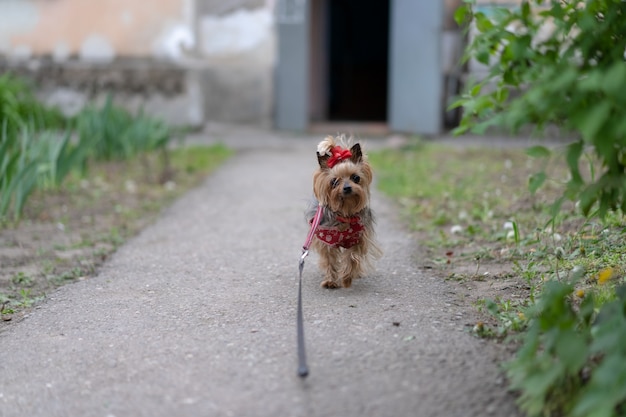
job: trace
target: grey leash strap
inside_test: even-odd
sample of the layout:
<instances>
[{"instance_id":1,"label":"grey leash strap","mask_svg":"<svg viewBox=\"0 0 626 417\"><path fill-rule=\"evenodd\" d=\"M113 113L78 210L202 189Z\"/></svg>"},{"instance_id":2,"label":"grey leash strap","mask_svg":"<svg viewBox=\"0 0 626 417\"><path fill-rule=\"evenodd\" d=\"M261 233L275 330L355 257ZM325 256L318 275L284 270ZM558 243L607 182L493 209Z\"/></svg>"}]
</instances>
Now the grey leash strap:
<instances>
[{"instance_id":1,"label":"grey leash strap","mask_svg":"<svg viewBox=\"0 0 626 417\"><path fill-rule=\"evenodd\" d=\"M302 276L304 265L304 258L308 255L308 251L304 250L299 262L299 281L298 294L297 317L297 338L298 360L298 374L301 378L305 378L309 372L306 360L305 344L303 322L302 299Z\"/></svg>"},{"instance_id":2,"label":"grey leash strap","mask_svg":"<svg viewBox=\"0 0 626 417\"><path fill-rule=\"evenodd\" d=\"M306 357L303 322L302 301L302 277L305 259L308 255L310 246L315 232L321 221L323 214L323 207L319 204L314 217L311 221L311 227L308 234L302 249L302 254L299 261L299 277L297 315L297 340L298 362L298 375L302 378L308 377L309 371L306 361Z\"/></svg>"}]
</instances>

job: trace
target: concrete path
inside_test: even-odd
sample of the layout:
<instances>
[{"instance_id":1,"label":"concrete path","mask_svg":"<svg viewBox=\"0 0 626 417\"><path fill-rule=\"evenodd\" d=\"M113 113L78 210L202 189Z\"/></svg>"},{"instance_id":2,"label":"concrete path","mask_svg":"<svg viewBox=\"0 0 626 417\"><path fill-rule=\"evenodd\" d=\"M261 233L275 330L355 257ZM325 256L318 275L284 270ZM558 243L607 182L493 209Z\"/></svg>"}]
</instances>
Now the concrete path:
<instances>
[{"instance_id":1,"label":"concrete path","mask_svg":"<svg viewBox=\"0 0 626 417\"><path fill-rule=\"evenodd\" d=\"M110 417L143 416L392 417L516 416L513 398L506 392L493 347L463 331L467 311L455 305L454 298L444 282L438 281L416 266L415 244L395 216L392 205L375 192L373 206L378 215L378 237L386 253L374 275L355 282L351 289L328 290L318 287L321 280L314 254L307 259L304 274L304 314L310 376L304 381L296 377L296 328L297 262L307 230L302 214L309 196L318 138L264 139L251 132L249 138L231 142L241 151L207 181L164 212L160 220L121 248L95 278L61 288L24 320L0 335L0 416L87 416Z\"/></svg>"}]
</instances>

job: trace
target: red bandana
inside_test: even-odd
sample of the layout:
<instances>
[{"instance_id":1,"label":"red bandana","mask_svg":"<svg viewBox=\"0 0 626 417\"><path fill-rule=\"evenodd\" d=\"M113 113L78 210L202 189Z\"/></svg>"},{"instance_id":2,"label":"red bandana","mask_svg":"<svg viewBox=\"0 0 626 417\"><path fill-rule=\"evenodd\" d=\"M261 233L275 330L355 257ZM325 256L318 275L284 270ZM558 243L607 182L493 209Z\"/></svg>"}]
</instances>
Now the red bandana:
<instances>
[{"instance_id":1,"label":"red bandana","mask_svg":"<svg viewBox=\"0 0 626 417\"><path fill-rule=\"evenodd\" d=\"M346 230L342 232L335 227L323 227L319 226L316 230L315 235L319 240L328 245L333 247L337 246L345 248L349 248L359 243L364 229L359 217L349 218L350 227Z\"/></svg>"},{"instance_id":2,"label":"red bandana","mask_svg":"<svg viewBox=\"0 0 626 417\"><path fill-rule=\"evenodd\" d=\"M340 146L335 146L331 149L332 155L328 160L327 163L328 168L332 168L338 163L344 160L349 159L352 155L350 150L341 148Z\"/></svg>"}]
</instances>

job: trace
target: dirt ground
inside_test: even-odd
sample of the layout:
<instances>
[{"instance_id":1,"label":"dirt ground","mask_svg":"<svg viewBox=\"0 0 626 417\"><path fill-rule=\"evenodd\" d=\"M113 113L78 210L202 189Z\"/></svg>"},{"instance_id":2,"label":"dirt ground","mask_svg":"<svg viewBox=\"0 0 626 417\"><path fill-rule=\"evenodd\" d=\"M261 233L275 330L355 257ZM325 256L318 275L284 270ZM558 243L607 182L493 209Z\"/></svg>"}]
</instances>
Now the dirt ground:
<instances>
[{"instance_id":1,"label":"dirt ground","mask_svg":"<svg viewBox=\"0 0 626 417\"><path fill-rule=\"evenodd\" d=\"M28 200L22 219L17 223L8 224L0 229L0 304L1 318L0 329L19 320L44 297L56 288L70 282L88 279L96 274L99 268L116 249L119 245L156 219L160 210L192 185L198 179L180 175L176 179L180 181L163 181L144 175L137 175L137 167L130 167L123 163L109 163L100 165L90 179L73 179L67 182L67 190L36 192Z\"/></svg>"}]
</instances>

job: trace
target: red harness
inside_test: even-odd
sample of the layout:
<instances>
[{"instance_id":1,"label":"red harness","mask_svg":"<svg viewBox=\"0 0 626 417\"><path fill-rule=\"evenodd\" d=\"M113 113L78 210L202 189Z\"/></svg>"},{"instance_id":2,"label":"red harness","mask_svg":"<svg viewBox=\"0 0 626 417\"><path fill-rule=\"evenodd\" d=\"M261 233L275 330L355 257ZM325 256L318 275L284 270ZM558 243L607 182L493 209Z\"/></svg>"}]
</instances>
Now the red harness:
<instances>
[{"instance_id":1,"label":"red harness","mask_svg":"<svg viewBox=\"0 0 626 417\"><path fill-rule=\"evenodd\" d=\"M319 240L328 245L334 247L338 246L345 248L349 248L359 243L363 233L364 227L359 216L355 216L350 218L345 218L337 216L337 220L341 222L350 224L349 228L343 231L336 227L326 227L318 226L315 231L315 235Z\"/></svg>"}]
</instances>

